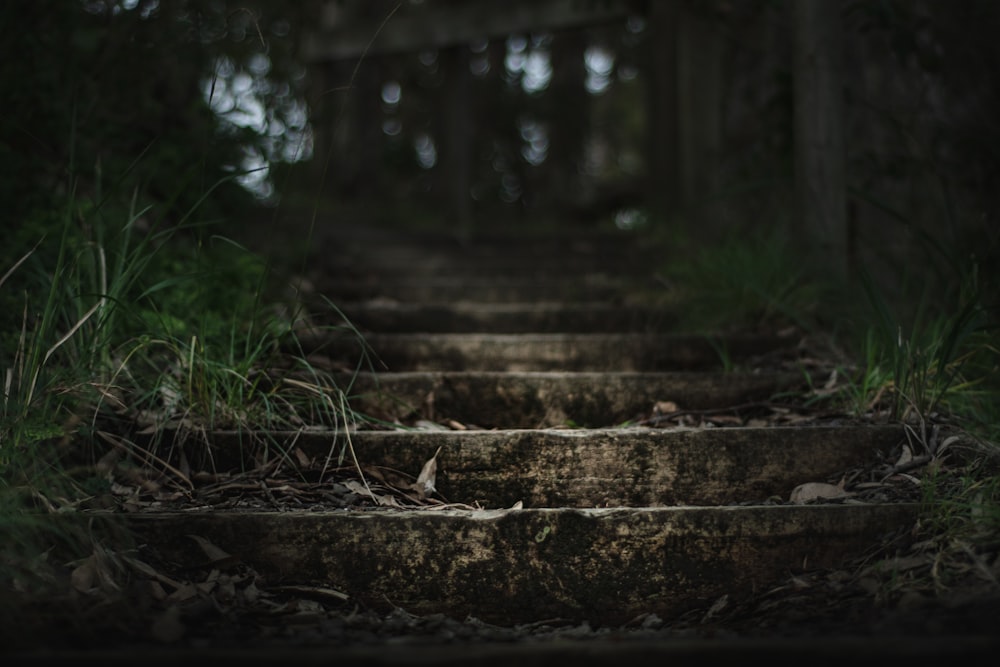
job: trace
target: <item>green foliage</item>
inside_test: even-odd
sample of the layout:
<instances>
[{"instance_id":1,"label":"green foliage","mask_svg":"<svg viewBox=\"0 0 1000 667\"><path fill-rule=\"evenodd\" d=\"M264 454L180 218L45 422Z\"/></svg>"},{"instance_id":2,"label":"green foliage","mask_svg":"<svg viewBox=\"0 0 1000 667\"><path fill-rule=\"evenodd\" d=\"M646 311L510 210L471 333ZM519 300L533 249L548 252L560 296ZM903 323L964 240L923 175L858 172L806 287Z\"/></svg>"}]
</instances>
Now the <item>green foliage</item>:
<instances>
[{"instance_id":1,"label":"green foliage","mask_svg":"<svg viewBox=\"0 0 1000 667\"><path fill-rule=\"evenodd\" d=\"M975 264L960 279L960 287L948 298L940 300L927 296L918 302L912 316L903 316L891 307L868 273L862 273L862 283L870 308L869 323L860 346L863 362L852 387L854 408L859 412L883 409L891 420L928 419L938 413L963 420L967 426L989 437L997 436L996 420L1000 415L1000 329L996 320L991 320Z\"/></svg>"},{"instance_id":2,"label":"green foliage","mask_svg":"<svg viewBox=\"0 0 1000 667\"><path fill-rule=\"evenodd\" d=\"M0 60L0 82L4 90L4 113L0 118L0 198L12 220L24 220L34 209L49 210L53 195L100 205L106 192L134 192L140 202L159 201L155 217L175 221L191 210L206 192L226 177L242 170L248 151L279 160L285 148L275 139L278 127L292 131L303 112L294 103L303 82L290 57L293 45L280 36L289 34L289 8L253 12L244 4L202 0L116 2L112 0L15 0L0 4L0 24L9 57ZM263 120L249 128L218 119L239 99L217 95L210 105L204 93L225 88L224 75L231 78L251 71ZM200 214L208 218L232 212L249 201L246 191L230 178L209 200L200 202ZM106 173L114 176L112 183L104 182Z\"/></svg>"},{"instance_id":3,"label":"green foliage","mask_svg":"<svg viewBox=\"0 0 1000 667\"><path fill-rule=\"evenodd\" d=\"M809 276L806 269L799 261L785 236L777 228L729 236L719 244L701 246L689 252L683 242L677 249L668 251L670 259L663 272L668 282L680 290L680 308L684 325L693 329L714 331L723 328L763 330L771 331L791 325L810 329L815 318L819 299L827 291L823 285Z\"/></svg>"}]
</instances>

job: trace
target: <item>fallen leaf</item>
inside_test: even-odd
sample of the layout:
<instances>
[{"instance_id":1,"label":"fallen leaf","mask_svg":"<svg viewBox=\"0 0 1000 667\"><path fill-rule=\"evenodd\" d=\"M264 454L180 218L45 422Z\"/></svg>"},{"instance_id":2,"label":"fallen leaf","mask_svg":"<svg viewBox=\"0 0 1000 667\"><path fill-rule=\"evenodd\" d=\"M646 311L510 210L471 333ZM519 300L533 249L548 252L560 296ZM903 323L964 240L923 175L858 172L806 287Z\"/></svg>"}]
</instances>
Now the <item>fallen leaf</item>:
<instances>
[{"instance_id":1,"label":"fallen leaf","mask_svg":"<svg viewBox=\"0 0 1000 667\"><path fill-rule=\"evenodd\" d=\"M281 585L277 586L272 586L271 589L278 592L284 592L295 593L306 597L310 597L320 602L329 601L343 602L350 599L349 595L338 590L326 587L295 585Z\"/></svg>"},{"instance_id":2,"label":"fallen leaf","mask_svg":"<svg viewBox=\"0 0 1000 667\"><path fill-rule=\"evenodd\" d=\"M704 623L719 613L728 606L728 594L725 594L718 598L702 617L701 622Z\"/></svg>"},{"instance_id":3,"label":"fallen leaf","mask_svg":"<svg viewBox=\"0 0 1000 667\"><path fill-rule=\"evenodd\" d=\"M844 491L843 486L825 483L809 482L800 485L794 488L790 495L790 501L794 503L804 503L816 499L829 499L846 497L851 494Z\"/></svg>"},{"instance_id":4,"label":"fallen leaf","mask_svg":"<svg viewBox=\"0 0 1000 667\"><path fill-rule=\"evenodd\" d=\"M133 568L137 572L160 584L166 584L175 589L179 588L184 584L157 571L150 565L142 561L125 556L123 560Z\"/></svg>"},{"instance_id":5,"label":"fallen leaf","mask_svg":"<svg viewBox=\"0 0 1000 667\"><path fill-rule=\"evenodd\" d=\"M300 467L304 468L308 468L312 464L312 460L301 448L297 447L293 451L293 452Z\"/></svg>"},{"instance_id":6,"label":"fallen leaf","mask_svg":"<svg viewBox=\"0 0 1000 667\"><path fill-rule=\"evenodd\" d=\"M187 536L195 541L209 559L209 565L215 565L237 561L238 559L215 545L205 538L195 535L190 534Z\"/></svg>"},{"instance_id":7,"label":"fallen leaf","mask_svg":"<svg viewBox=\"0 0 1000 667\"><path fill-rule=\"evenodd\" d=\"M71 584L75 590L85 593L91 590L94 586L94 582L97 576L97 569L96 554L91 554L84 562L73 570L70 576L70 580Z\"/></svg>"},{"instance_id":8,"label":"fallen leaf","mask_svg":"<svg viewBox=\"0 0 1000 667\"><path fill-rule=\"evenodd\" d=\"M913 454L912 450L908 444L902 444L902 451L899 457L895 463L895 467L899 468L905 465L913 460Z\"/></svg>"},{"instance_id":9,"label":"fallen leaf","mask_svg":"<svg viewBox=\"0 0 1000 667\"><path fill-rule=\"evenodd\" d=\"M417 420L414 424L414 428L424 431L447 431L451 430L449 427L430 420Z\"/></svg>"},{"instance_id":10,"label":"fallen leaf","mask_svg":"<svg viewBox=\"0 0 1000 667\"><path fill-rule=\"evenodd\" d=\"M419 475L415 484L415 489L426 495L429 495L435 492L437 465L437 457L440 452L441 448L440 446L433 456L425 463Z\"/></svg>"},{"instance_id":11,"label":"fallen leaf","mask_svg":"<svg viewBox=\"0 0 1000 667\"><path fill-rule=\"evenodd\" d=\"M681 411L677 403L673 401L659 401L654 404L653 410L653 414L657 416L675 413Z\"/></svg>"},{"instance_id":12,"label":"fallen leaf","mask_svg":"<svg viewBox=\"0 0 1000 667\"><path fill-rule=\"evenodd\" d=\"M198 596L199 590L197 586L190 583L186 583L166 597L166 602L177 603L186 601Z\"/></svg>"},{"instance_id":13,"label":"fallen leaf","mask_svg":"<svg viewBox=\"0 0 1000 667\"><path fill-rule=\"evenodd\" d=\"M154 599L158 601L166 600L167 594L160 582L153 580L149 580L148 583L149 592Z\"/></svg>"},{"instance_id":14,"label":"fallen leaf","mask_svg":"<svg viewBox=\"0 0 1000 667\"><path fill-rule=\"evenodd\" d=\"M162 612L152 623L151 632L152 636L158 641L162 643L174 643L182 639L186 631L186 629L180 618L180 609L175 606L171 606Z\"/></svg>"}]
</instances>

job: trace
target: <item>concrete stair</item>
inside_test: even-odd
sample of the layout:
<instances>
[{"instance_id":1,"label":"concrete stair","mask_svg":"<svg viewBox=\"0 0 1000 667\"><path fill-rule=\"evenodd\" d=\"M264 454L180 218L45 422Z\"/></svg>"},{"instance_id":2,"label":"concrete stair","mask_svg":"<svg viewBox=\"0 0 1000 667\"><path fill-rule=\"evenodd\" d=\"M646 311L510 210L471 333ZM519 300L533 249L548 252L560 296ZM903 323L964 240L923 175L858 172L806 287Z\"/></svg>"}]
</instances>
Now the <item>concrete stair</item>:
<instances>
[{"instance_id":1,"label":"concrete stair","mask_svg":"<svg viewBox=\"0 0 1000 667\"><path fill-rule=\"evenodd\" d=\"M276 448L297 447L309 457L354 461L373 481L392 470L413 480L432 458L437 466L435 487L412 491L428 503L363 509L189 514L137 514L129 520L137 533L177 562L196 563L205 556L183 535L203 534L274 581L311 582L337 590L370 607L474 617L496 623L531 623L552 617L615 625L652 612L667 620L720 599L763 591L797 570L843 564L914 522L917 507L907 503L833 502L791 505L788 494L800 483L825 481L844 470L874 462L904 441L901 428L848 425L664 428L653 418L666 402L687 410L746 410L805 387L802 374L755 364L755 358L795 347L796 339L762 335L698 336L676 330L676 306L658 295L649 252L626 234L575 238L494 234L461 241L448 236L363 233L330 236L328 269L314 277L316 292L331 300L366 339L371 365L339 376L354 409L379 419L383 429L309 431L265 435ZM306 330L301 339L311 360L336 369L357 360L360 348L352 330ZM217 433L214 456L237 461L259 434Z\"/></svg>"}]
</instances>

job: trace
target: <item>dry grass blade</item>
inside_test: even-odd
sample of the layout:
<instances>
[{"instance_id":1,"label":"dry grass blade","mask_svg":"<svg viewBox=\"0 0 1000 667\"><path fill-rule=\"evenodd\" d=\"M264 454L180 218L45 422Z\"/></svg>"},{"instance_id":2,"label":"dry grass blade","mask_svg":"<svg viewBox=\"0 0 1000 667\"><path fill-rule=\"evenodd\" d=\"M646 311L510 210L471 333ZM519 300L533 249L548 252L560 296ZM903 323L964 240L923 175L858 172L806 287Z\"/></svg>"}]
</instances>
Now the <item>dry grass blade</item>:
<instances>
[{"instance_id":1,"label":"dry grass blade","mask_svg":"<svg viewBox=\"0 0 1000 667\"><path fill-rule=\"evenodd\" d=\"M133 453L140 450L146 458L161 466L165 470L171 473L183 482L186 487L190 490L195 488L189 476L168 462L148 450L130 441L125 441L121 438L105 431L98 431L97 435L107 442L126 453Z\"/></svg>"},{"instance_id":2,"label":"dry grass blade","mask_svg":"<svg viewBox=\"0 0 1000 667\"><path fill-rule=\"evenodd\" d=\"M290 378L284 378L284 382L293 385L320 396L327 404L330 409L344 417L344 431L346 443L356 470L367 493L372 500L378 504L380 503L379 498L370 488L354 449L350 434L350 428L346 421L348 410L343 393L339 391L339 406L334 404L328 392L322 387ZM335 435L320 474L320 482L324 479L328 471L329 464L333 456L333 452L336 442L336 429Z\"/></svg>"},{"instance_id":3,"label":"dry grass blade","mask_svg":"<svg viewBox=\"0 0 1000 667\"><path fill-rule=\"evenodd\" d=\"M35 252L41 243L40 241L27 252L16 262L13 265L0 279L0 286L2 286L9 277L11 275Z\"/></svg>"}]
</instances>

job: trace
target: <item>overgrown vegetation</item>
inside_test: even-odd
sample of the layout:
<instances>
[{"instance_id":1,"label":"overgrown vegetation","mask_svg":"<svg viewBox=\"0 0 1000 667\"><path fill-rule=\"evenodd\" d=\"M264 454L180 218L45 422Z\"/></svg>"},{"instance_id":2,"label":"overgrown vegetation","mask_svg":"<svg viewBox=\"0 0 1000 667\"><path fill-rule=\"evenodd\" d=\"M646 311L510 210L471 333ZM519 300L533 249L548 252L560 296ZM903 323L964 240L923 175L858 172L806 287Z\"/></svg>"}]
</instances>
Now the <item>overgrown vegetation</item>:
<instances>
[{"instance_id":1,"label":"overgrown vegetation","mask_svg":"<svg viewBox=\"0 0 1000 667\"><path fill-rule=\"evenodd\" d=\"M906 556L885 561L901 570L881 573L886 598L904 595L934 595L971 582L997 582L989 562L995 557L1000 533L1000 326L995 309L996 275L982 274L976 261L958 261L955 248L936 243L930 256L911 257L914 271L892 286L862 267L849 285L838 285L815 274L773 230L748 239L732 240L696 253L678 252L664 270L668 282L676 287L687 328L711 332L723 324L739 331L795 331L803 343L801 368L813 391L797 398L806 410L813 408L868 422L902 424L908 437L891 468L920 486L923 511L909 538L914 541ZM933 262L944 257L942 271L931 270ZM984 247L979 250L989 257L996 250ZM720 350L724 367L730 362Z\"/></svg>"},{"instance_id":2,"label":"overgrown vegetation","mask_svg":"<svg viewBox=\"0 0 1000 667\"><path fill-rule=\"evenodd\" d=\"M43 586L67 587L52 578L56 559L97 557L99 538L84 525L51 521L52 514L93 505L114 483L110 465L126 465L185 477L174 441L184 438L203 459L189 464L211 466L211 449L202 435L213 429L297 429L314 424L343 430L367 419L351 410L346 399L350 386L330 370L315 368L299 344L299 330L312 324L300 298L265 261L231 239L229 221L249 212L262 191L244 188L248 150L266 161L280 159L284 148L272 129L283 126L282 140L294 134L296 80L286 59L289 16L261 14L215 2L31 2L4 3L0 23L31 28L7 33L17 57L4 59L0 68L7 104L0 125L0 194L8 219L0 246L0 366L0 527L6 538L0 552L0 613L9 624L9 593L29 593ZM263 117L256 127L235 125L216 97L237 75L251 73ZM366 361L364 341L336 311L329 321L355 339L358 369ZM286 455L265 440L253 454L266 460Z\"/></svg>"},{"instance_id":3,"label":"overgrown vegetation","mask_svg":"<svg viewBox=\"0 0 1000 667\"><path fill-rule=\"evenodd\" d=\"M225 221L246 212L253 196L241 187L262 164L295 154L309 142L297 99L301 76L280 37L289 33L291 19L216 2L136 2L30 0L2 5L0 24L32 26L30 30L8 31L8 48L19 56L0 62L6 105L0 120L0 199L10 220L0 252L0 327L0 527L8 537L0 554L0 584L24 591L45 583L45 556L56 542L81 555L95 550L90 536L56 527L25 508L57 512L78 507L108 489L99 459L106 454L129 457L138 464L184 476L169 455L173 434L199 444L208 467L212 451L200 435L213 429L292 430L314 425L348 429L368 418L351 411L341 376L316 367L298 344L299 304L272 281L271 267L227 236ZM921 525L928 547L957 560L995 542L1000 514L1000 476L988 454L1000 439L1000 329L991 302L997 286L973 263L953 262L938 285L905 281L898 293L865 274L861 284L838 290L800 264L780 233L773 231L699 247L667 272L670 283L684 286L690 327L715 330L724 327L772 331L794 327L810 335L832 333L831 346L841 352L838 383L821 400L843 407L855 417L904 423L914 435L912 456L927 458L921 481L928 510ZM244 126L232 120L247 111L230 92L248 86L260 95L262 120ZM969 441L981 446L947 467L942 462ZM939 432L945 427L963 433L961 443ZM261 455L286 456L264 442ZM358 368L367 361L358 335ZM923 276L921 259L912 274ZM246 75L236 87L233 73Z\"/></svg>"},{"instance_id":4,"label":"overgrown vegetation","mask_svg":"<svg viewBox=\"0 0 1000 667\"><path fill-rule=\"evenodd\" d=\"M685 237L671 238L664 252L669 258L663 268L663 279L669 289L675 292L684 306L680 309L681 326L690 330L712 332L728 329L773 332L789 325L807 329L815 324L819 311L832 294L832 287L815 278L797 259L785 233L779 228L757 227L708 245Z\"/></svg>"}]
</instances>

